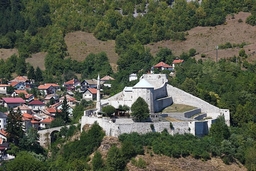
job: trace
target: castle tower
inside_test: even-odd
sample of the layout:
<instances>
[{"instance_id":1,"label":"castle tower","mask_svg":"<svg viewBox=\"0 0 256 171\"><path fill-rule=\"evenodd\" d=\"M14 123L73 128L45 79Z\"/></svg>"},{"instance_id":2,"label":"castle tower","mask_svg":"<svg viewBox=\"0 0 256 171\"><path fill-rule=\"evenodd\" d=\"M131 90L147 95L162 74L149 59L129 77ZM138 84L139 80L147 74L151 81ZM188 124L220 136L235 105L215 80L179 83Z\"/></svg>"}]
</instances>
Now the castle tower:
<instances>
[{"instance_id":1,"label":"castle tower","mask_svg":"<svg viewBox=\"0 0 256 171\"><path fill-rule=\"evenodd\" d=\"M100 77L98 73L97 84L97 99L96 106L97 112L100 112L101 110L101 106L100 91Z\"/></svg>"}]
</instances>

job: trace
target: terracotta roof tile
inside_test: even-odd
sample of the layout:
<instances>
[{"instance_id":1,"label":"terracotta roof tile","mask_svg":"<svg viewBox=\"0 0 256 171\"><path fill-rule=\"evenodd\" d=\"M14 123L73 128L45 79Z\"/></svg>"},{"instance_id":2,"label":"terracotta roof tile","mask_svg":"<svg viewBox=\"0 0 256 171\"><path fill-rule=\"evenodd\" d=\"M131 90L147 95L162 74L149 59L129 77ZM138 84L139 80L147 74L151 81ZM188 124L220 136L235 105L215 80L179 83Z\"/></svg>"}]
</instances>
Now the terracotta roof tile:
<instances>
[{"instance_id":1,"label":"terracotta roof tile","mask_svg":"<svg viewBox=\"0 0 256 171\"><path fill-rule=\"evenodd\" d=\"M172 63L174 64L178 64L183 62L185 61L180 59L175 59Z\"/></svg>"},{"instance_id":2,"label":"terracotta roof tile","mask_svg":"<svg viewBox=\"0 0 256 171\"><path fill-rule=\"evenodd\" d=\"M158 68L162 67L167 68L173 68L171 66L163 62L160 62L154 66L154 68Z\"/></svg>"},{"instance_id":3,"label":"terracotta roof tile","mask_svg":"<svg viewBox=\"0 0 256 171\"><path fill-rule=\"evenodd\" d=\"M93 88L88 88L87 90L91 92L93 94L97 94L97 89Z\"/></svg>"},{"instance_id":4,"label":"terracotta roof tile","mask_svg":"<svg viewBox=\"0 0 256 171\"><path fill-rule=\"evenodd\" d=\"M22 116L29 119L32 119L34 117L32 115L27 113L23 113L23 115Z\"/></svg>"},{"instance_id":5,"label":"terracotta roof tile","mask_svg":"<svg viewBox=\"0 0 256 171\"><path fill-rule=\"evenodd\" d=\"M0 84L0 87L8 87L10 85L6 84Z\"/></svg>"},{"instance_id":6,"label":"terracotta roof tile","mask_svg":"<svg viewBox=\"0 0 256 171\"><path fill-rule=\"evenodd\" d=\"M114 80L116 80L108 75L107 75L102 78L100 79L103 81Z\"/></svg>"},{"instance_id":7,"label":"terracotta roof tile","mask_svg":"<svg viewBox=\"0 0 256 171\"><path fill-rule=\"evenodd\" d=\"M27 76L17 76L17 77L10 81L11 82L26 82L28 80Z\"/></svg>"},{"instance_id":8,"label":"terracotta roof tile","mask_svg":"<svg viewBox=\"0 0 256 171\"><path fill-rule=\"evenodd\" d=\"M39 100L35 100L31 101L28 105L46 105L44 103Z\"/></svg>"},{"instance_id":9,"label":"terracotta roof tile","mask_svg":"<svg viewBox=\"0 0 256 171\"><path fill-rule=\"evenodd\" d=\"M43 85L39 85L38 88L40 90L47 90L48 89L53 85L49 84L45 84Z\"/></svg>"},{"instance_id":10,"label":"terracotta roof tile","mask_svg":"<svg viewBox=\"0 0 256 171\"><path fill-rule=\"evenodd\" d=\"M0 129L0 134L5 135L3 136L7 136L8 133L3 129Z\"/></svg>"},{"instance_id":11,"label":"terracotta roof tile","mask_svg":"<svg viewBox=\"0 0 256 171\"><path fill-rule=\"evenodd\" d=\"M46 118L40 121L42 123L50 123L55 119L53 117L49 117L47 118Z\"/></svg>"},{"instance_id":12,"label":"terracotta roof tile","mask_svg":"<svg viewBox=\"0 0 256 171\"><path fill-rule=\"evenodd\" d=\"M1 98L7 103L23 103L24 105L25 102L22 98L18 97L14 98L10 97L5 97L7 98Z\"/></svg>"}]
</instances>

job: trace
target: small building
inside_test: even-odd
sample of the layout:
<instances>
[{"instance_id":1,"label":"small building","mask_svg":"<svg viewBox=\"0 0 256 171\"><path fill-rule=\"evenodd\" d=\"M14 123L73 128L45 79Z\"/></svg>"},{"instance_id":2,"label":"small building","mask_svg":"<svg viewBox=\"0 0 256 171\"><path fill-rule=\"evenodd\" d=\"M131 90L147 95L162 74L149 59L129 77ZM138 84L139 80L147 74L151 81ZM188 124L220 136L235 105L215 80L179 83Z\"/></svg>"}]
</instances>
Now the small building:
<instances>
[{"instance_id":1,"label":"small building","mask_svg":"<svg viewBox=\"0 0 256 171\"><path fill-rule=\"evenodd\" d=\"M64 95L66 96L62 96L59 100L62 104L64 100L64 97L66 97L67 103L70 107L72 107L76 105L77 101L75 98L69 95Z\"/></svg>"},{"instance_id":2,"label":"small building","mask_svg":"<svg viewBox=\"0 0 256 171\"><path fill-rule=\"evenodd\" d=\"M184 60L180 59L175 59L172 63L172 67L175 68L175 64L176 65L180 64L184 62Z\"/></svg>"},{"instance_id":3,"label":"small building","mask_svg":"<svg viewBox=\"0 0 256 171\"><path fill-rule=\"evenodd\" d=\"M0 84L0 94L5 94L6 96L7 92L7 87L10 85L6 84Z\"/></svg>"},{"instance_id":4,"label":"small building","mask_svg":"<svg viewBox=\"0 0 256 171\"><path fill-rule=\"evenodd\" d=\"M14 108L21 105L25 104L25 102L22 98L18 97L15 98L11 97L5 97L7 98L2 98L4 107L10 108Z\"/></svg>"},{"instance_id":5,"label":"small building","mask_svg":"<svg viewBox=\"0 0 256 171\"><path fill-rule=\"evenodd\" d=\"M10 81L9 86L12 86L14 89L19 90L23 90L27 87L26 86L25 82L11 82Z\"/></svg>"},{"instance_id":6,"label":"small building","mask_svg":"<svg viewBox=\"0 0 256 171\"><path fill-rule=\"evenodd\" d=\"M7 115L5 113L1 112L0 113L0 129L5 129L6 127L7 122L6 121L7 119Z\"/></svg>"},{"instance_id":7,"label":"small building","mask_svg":"<svg viewBox=\"0 0 256 171\"><path fill-rule=\"evenodd\" d=\"M73 79L68 81L64 83L64 88L65 86L67 90L75 90L76 87L80 86L80 82L76 79L75 78Z\"/></svg>"},{"instance_id":8,"label":"small building","mask_svg":"<svg viewBox=\"0 0 256 171\"><path fill-rule=\"evenodd\" d=\"M19 108L22 114L25 113L32 114L33 112L31 108L28 108L30 107L24 104L19 106L18 106L13 109L14 112L17 112L18 108Z\"/></svg>"},{"instance_id":9,"label":"small building","mask_svg":"<svg viewBox=\"0 0 256 171\"><path fill-rule=\"evenodd\" d=\"M39 90L41 94L46 95L50 94L54 94L56 90L55 89L51 84L43 84L45 85L40 85L38 86L38 90Z\"/></svg>"},{"instance_id":10,"label":"small building","mask_svg":"<svg viewBox=\"0 0 256 171\"><path fill-rule=\"evenodd\" d=\"M0 138L1 138L5 141L7 141L7 134L9 134L5 131L6 130L2 128L1 130L0 128Z\"/></svg>"},{"instance_id":11,"label":"small building","mask_svg":"<svg viewBox=\"0 0 256 171\"><path fill-rule=\"evenodd\" d=\"M85 80L81 82L81 87L86 88L84 89L91 88L97 88L97 80L96 79L93 79L89 80Z\"/></svg>"},{"instance_id":12,"label":"small building","mask_svg":"<svg viewBox=\"0 0 256 171\"><path fill-rule=\"evenodd\" d=\"M137 80L138 78L136 73L133 73L129 75L129 81Z\"/></svg>"},{"instance_id":13,"label":"small building","mask_svg":"<svg viewBox=\"0 0 256 171\"><path fill-rule=\"evenodd\" d=\"M24 89L28 88L29 89L33 81L31 82L32 81L28 79L27 76L18 76L13 79L14 80L9 81L9 84L13 86L15 89Z\"/></svg>"},{"instance_id":14,"label":"small building","mask_svg":"<svg viewBox=\"0 0 256 171\"><path fill-rule=\"evenodd\" d=\"M83 94L83 99L87 100L88 101L92 100L96 100L97 94L97 89L93 88L88 88Z\"/></svg>"},{"instance_id":15,"label":"small building","mask_svg":"<svg viewBox=\"0 0 256 171\"><path fill-rule=\"evenodd\" d=\"M154 66L153 65L153 69L156 69L160 71L167 70L172 71L173 69L173 67L163 62L160 62Z\"/></svg>"},{"instance_id":16,"label":"small building","mask_svg":"<svg viewBox=\"0 0 256 171\"><path fill-rule=\"evenodd\" d=\"M100 79L103 85L103 86L107 87L111 87L111 81L116 80L108 75L107 75L105 76L104 77Z\"/></svg>"},{"instance_id":17,"label":"small building","mask_svg":"<svg viewBox=\"0 0 256 171\"><path fill-rule=\"evenodd\" d=\"M51 102L51 101L55 103L58 102L59 102L59 96L56 94L50 94L46 95L44 99L44 103L47 104Z\"/></svg>"},{"instance_id":18,"label":"small building","mask_svg":"<svg viewBox=\"0 0 256 171\"><path fill-rule=\"evenodd\" d=\"M45 104L42 102L38 100L35 100L31 101L28 105L33 111L37 112L45 109Z\"/></svg>"},{"instance_id":19,"label":"small building","mask_svg":"<svg viewBox=\"0 0 256 171\"><path fill-rule=\"evenodd\" d=\"M27 102L29 102L33 100L34 99L34 95L33 94L29 94L26 90L16 90L12 93L12 97L14 97L18 96L22 94L24 94L24 100Z\"/></svg>"},{"instance_id":20,"label":"small building","mask_svg":"<svg viewBox=\"0 0 256 171\"><path fill-rule=\"evenodd\" d=\"M48 117L40 121L40 128L43 129L50 128L50 126L51 122L55 119L52 117Z\"/></svg>"}]
</instances>

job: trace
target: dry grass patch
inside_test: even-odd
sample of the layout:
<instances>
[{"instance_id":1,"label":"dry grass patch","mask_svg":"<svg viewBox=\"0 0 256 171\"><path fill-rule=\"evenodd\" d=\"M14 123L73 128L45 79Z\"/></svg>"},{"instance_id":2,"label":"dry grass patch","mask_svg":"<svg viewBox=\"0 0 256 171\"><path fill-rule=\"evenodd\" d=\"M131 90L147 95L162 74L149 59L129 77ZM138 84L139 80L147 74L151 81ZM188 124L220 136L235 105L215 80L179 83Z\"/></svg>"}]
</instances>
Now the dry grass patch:
<instances>
[{"instance_id":1,"label":"dry grass patch","mask_svg":"<svg viewBox=\"0 0 256 171\"><path fill-rule=\"evenodd\" d=\"M165 108L162 112L163 113L181 113L195 109L196 107L191 106L182 104L172 104L172 105Z\"/></svg>"},{"instance_id":2,"label":"dry grass patch","mask_svg":"<svg viewBox=\"0 0 256 171\"><path fill-rule=\"evenodd\" d=\"M4 59L5 60L14 54L18 55L18 50L14 48L15 49L5 49L1 48L0 51L0 59Z\"/></svg>"},{"instance_id":3,"label":"dry grass patch","mask_svg":"<svg viewBox=\"0 0 256 171\"><path fill-rule=\"evenodd\" d=\"M44 66L45 62L45 57L47 53L45 52L41 52L33 54L32 54L31 58L27 58L26 61L26 62L30 63L36 70L36 67L38 67L42 70L45 70L45 64Z\"/></svg>"},{"instance_id":4,"label":"dry grass patch","mask_svg":"<svg viewBox=\"0 0 256 171\"><path fill-rule=\"evenodd\" d=\"M249 44L244 47L247 54L251 54L255 49L254 42L256 42L256 27L254 27L245 23L246 19L251 13L240 12L234 15L234 19L230 14L226 18L226 22L225 24L213 27L197 27L187 31L188 35L185 41L161 41L153 44L147 45L151 50L151 54L156 54L161 47L166 47L171 49L175 55L179 55L183 52L188 52L190 48L194 48L199 53L196 57L196 59L201 59L201 54L205 54L207 58L211 58L209 59L215 60L216 56L216 52L215 48L217 45L224 44L228 42L238 44L245 42ZM234 48L232 49L218 50L218 58L227 58L235 56L233 55L238 55L240 48ZM252 55L249 61L256 61L256 55ZM240 18L243 22L237 22Z\"/></svg>"}]
</instances>

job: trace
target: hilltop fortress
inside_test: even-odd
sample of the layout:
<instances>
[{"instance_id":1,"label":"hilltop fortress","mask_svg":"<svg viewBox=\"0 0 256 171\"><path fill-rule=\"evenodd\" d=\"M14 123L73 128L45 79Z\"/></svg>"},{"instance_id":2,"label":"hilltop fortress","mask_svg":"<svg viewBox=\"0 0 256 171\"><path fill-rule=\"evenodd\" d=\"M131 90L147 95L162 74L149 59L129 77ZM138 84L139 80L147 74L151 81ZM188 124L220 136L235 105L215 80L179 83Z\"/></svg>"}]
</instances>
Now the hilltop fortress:
<instances>
[{"instance_id":1,"label":"hilltop fortress","mask_svg":"<svg viewBox=\"0 0 256 171\"><path fill-rule=\"evenodd\" d=\"M93 124L96 120L105 131L108 136L118 136L123 133L129 133L134 132L143 133L155 131L160 132L166 129L170 134L181 133L189 133L200 136L207 134L212 124L218 116L223 115L227 125L230 125L230 115L228 109L221 109L206 102L201 99L168 84L168 80L165 74L144 74L136 85L132 87L125 87L123 91L107 99L101 100L101 105L111 105L117 108L121 105L126 105L130 107L136 101L138 97L142 97L147 103L149 107L152 122L135 122L129 118L120 118L113 120L109 118L99 118L93 115L92 116L93 111L85 111L81 121L81 129L86 124ZM195 109L181 113L159 113L165 108L173 104L182 104L195 107ZM165 117L172 118L172 124L164 119ZM152 130L152 124L153 126L154 130Z\"/></svg>"}]
</instances>

